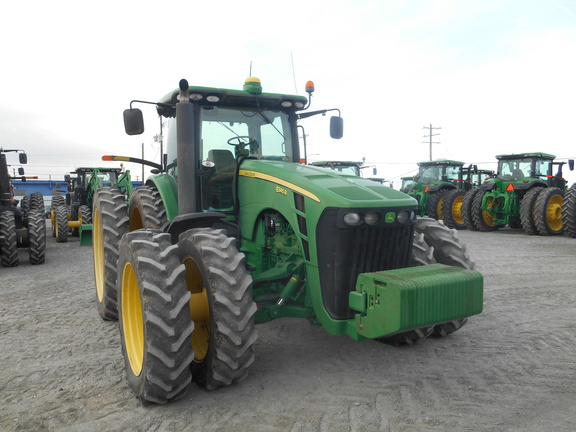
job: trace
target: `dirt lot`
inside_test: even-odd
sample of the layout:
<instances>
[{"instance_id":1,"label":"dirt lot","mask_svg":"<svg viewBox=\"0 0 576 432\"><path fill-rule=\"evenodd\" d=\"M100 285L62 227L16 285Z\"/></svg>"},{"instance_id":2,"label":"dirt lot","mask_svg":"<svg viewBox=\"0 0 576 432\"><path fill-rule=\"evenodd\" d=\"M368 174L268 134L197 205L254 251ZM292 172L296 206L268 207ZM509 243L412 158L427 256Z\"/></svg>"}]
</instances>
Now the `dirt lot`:
<instances>
[{"instance_id":1,"label":"dirt lot","mask_svg":"<svg viewBox=\"0 0 576 432\"><path fill-rule=\"evenodd\" d=\"M371 341L356 342L346 337L329 336L322 328L311 328L305 320L283 319L257 327L256 360L247 379L235 386L210 392L192 385L184 398L165 406L141 406L125 383L117 323L102 321L96 310L91 247L80 247L78 237L59 245L49 236L46 265L30 266L26 250L20 250L21 266L14 268L0 268L0 431L327 431L575 431L576 423L576 238L528 236L519 231L505 230L494 233L462 232L458 233L485 278L484 313L473 318L462 330L445 339L427 339L413 346L397 348Z\"/></svg>"}]
</instances>

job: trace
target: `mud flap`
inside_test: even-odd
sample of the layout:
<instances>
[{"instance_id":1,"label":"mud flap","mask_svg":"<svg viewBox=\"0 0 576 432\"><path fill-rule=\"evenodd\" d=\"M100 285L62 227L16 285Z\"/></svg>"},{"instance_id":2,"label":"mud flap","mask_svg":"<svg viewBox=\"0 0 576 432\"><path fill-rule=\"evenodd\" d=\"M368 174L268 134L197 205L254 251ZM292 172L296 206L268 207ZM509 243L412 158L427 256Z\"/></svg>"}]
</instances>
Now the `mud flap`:
<instances>
[{"instance_id":1,"label":"mud flap","mask_svg":"<svg viewBox=\"0 0 576 432\"><path fill-rule=\"evenodd\" d=\"M355 316L356 327L359 334L368 338L376 338L415 328L424 327L455 320L481 313L483 306L483 278L480 272L437 264L388 271L360 274L357 279L356 290L349 293L349 307L358 312Z\"/></svg>"},{"instance_id":2,"label":"mud flap","mask_svg":"<svg viewBox=\"0 0 576 432\"><path fill-rule=\"evenodd\" d=\"M80 245L83 246L91 246L92 244L92 233L93 225L91 224L83 224L79 226Z\"/></svg>"}]
</instances>

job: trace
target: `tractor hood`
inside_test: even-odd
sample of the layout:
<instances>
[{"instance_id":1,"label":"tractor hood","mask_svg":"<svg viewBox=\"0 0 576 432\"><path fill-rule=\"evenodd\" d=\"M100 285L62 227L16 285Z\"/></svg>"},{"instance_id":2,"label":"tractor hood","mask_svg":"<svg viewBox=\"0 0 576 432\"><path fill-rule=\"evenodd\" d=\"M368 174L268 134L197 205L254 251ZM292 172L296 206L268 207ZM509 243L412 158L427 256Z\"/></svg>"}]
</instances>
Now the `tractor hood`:
<instances>
[{"instance_id":1,"label":"tractor hood","mask_svg":"<svg viewBox=\"0 0 576 432\"><path fill-rule=\"evenodd\" d=\"M304 196L326 207L350 208L357 207L415 207L417 204L416 200L403 193L368 179L361 178L307 165L302 165L280 161L254 160L249 159L242 163L239 170L239 179L246 178L259 179L274 186L277 193L284 194L289 190Z\"/></svg>"}]
</instances>

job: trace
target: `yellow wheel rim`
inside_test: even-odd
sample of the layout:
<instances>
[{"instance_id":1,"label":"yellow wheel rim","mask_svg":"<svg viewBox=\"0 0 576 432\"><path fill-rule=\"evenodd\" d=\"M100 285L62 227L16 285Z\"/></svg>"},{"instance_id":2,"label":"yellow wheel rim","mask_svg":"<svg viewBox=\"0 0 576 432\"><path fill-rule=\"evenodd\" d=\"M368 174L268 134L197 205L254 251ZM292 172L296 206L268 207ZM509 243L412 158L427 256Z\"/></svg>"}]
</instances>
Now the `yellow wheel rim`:
<instances>
[{"instance_id":1,"label":"yellow wheel rim","mask_svg":"<svg viewBox=\"0 0 576 432\"><path fill-rule=\"evenodd\" d=\"M124 342L130 366L132 371L135 376L139 376L142 370L144 354L144 332L143 315L141 299L138 283L135 272L131 264L128 261L124 266L122 279L121 292L121 296L122 306L121 311Z\"/></svg>"},{"instance_id":2,"label":"yellow wheel rim","mask_svg":"<svg viewBox=\"0 0 576 432\"><path fill-rule=\"evenodd\" d=\"M563 228L561 209L563 201L563 197L560 195L553 195L549 201L546 210L546 219L549 226L553 231L559 231Z\"/></svg>"},{"instance_id":3,"label":"yellow wheel rim","mask_svg":"<svg viewBox=\"0 0 576 432\"><path fill-rule=\"evenodd\" d=\"M465 223L463 217L462 211L462 207L464 196L458 196L454 201L452 208L452 217L455 222L460 225L462 225Z\"/></svg>"},{"instance_id":4,"label":"yellow wheel rim","mask_svg":"<svg viewBox=\"0 0 576 432\"><path fill-rule=\"evenodd\" d=\"M104 260L102 232L102 227L100 215L98 208L94 208L93 219L93 247L95 279L98 301L101 303L104 299Z\"/></svg>"},{"instance_id":5,"label":"yellow wheel rim","mask_svg":"<svg viewBox=\"0 0 576 432\"><path fill-rule=\"evenodd\" d=\"M439 219L443 219L442 204L443 206L444 198L440 198L440 199L437 205L437 214Z\"/></svg>"},{"instance_id":6,"label":"yellow wheel rim","mask_svg":"<svg viewBox=\"0 0 576 432\"><path fill-rule=\"evenodd\" d=\"M206 289L200 269L195 261L192 257L188 256L182 261L186 268L186 281L187 287L192 295L190 301L190 310L191 318L194 322L194 329L192 335L192 344L195 358L194 361L198 363L202 362L206 356L208 352L210 337L210 314L209 303Z\"/></svg>"},{"instance_id":7,"label":"yellow wheel rim","mask_svg":"<svg viewBox=\"0 0 576 432\"><path fill-rule=\"evenodd\" d=\"M487 210L483 210L482 212L483 216L483 219L486 225L490 226L494 226L494 216ZM494 198L492 197L488 197L486 201L486 205L487 209L491 209L494 205Z\"/></svg>"}]
</instances>

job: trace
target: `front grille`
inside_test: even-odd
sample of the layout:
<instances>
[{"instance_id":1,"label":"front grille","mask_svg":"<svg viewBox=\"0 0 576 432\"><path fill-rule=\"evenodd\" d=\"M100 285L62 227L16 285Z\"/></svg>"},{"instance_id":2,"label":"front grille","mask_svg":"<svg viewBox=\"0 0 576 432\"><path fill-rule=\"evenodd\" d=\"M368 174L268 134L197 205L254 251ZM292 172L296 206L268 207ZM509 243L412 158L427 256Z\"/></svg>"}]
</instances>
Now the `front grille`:
<instances>
[{"instance_id":1,"label":"front grille","mask_svg":"<svg viewBox=\"0 0 576 432\"><path fill-rule=\"evenodd\" d=\"M355 314L348 306L348 294L355 289L357 276L362 273L389 270L407 267L411 259L413 235L413 225L409 223L404 225L396 223L388 226L348 228L338 227L337 221L338 215L338 209L329 209L324 212L319 222L317 230L318 260L322 293L325 308L334 319L351 319Z\"/></svg>"}]
</instances>

